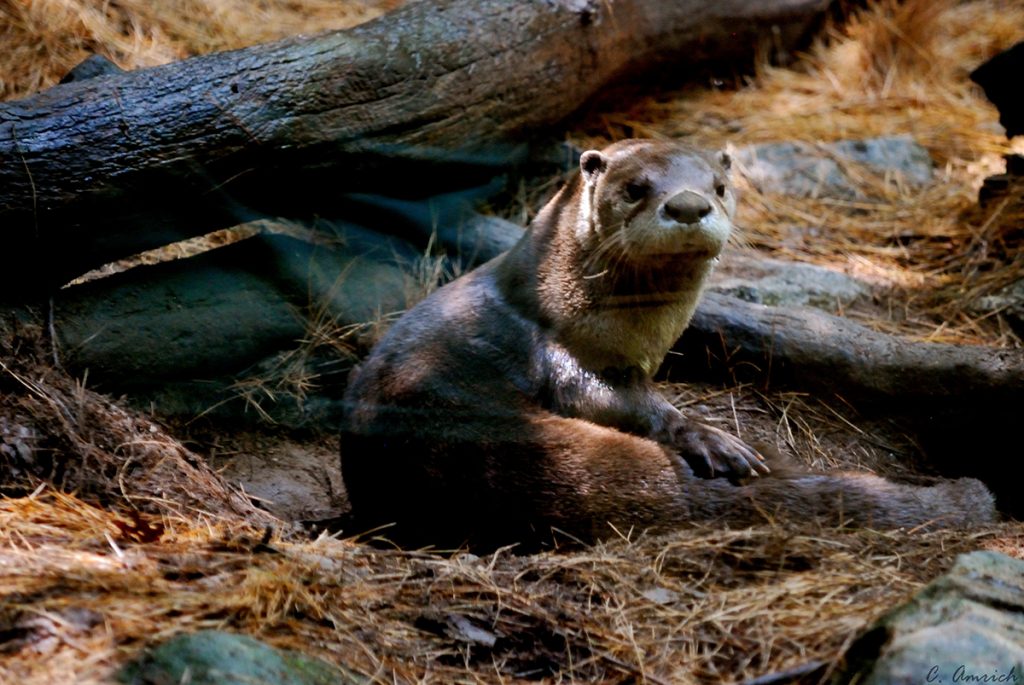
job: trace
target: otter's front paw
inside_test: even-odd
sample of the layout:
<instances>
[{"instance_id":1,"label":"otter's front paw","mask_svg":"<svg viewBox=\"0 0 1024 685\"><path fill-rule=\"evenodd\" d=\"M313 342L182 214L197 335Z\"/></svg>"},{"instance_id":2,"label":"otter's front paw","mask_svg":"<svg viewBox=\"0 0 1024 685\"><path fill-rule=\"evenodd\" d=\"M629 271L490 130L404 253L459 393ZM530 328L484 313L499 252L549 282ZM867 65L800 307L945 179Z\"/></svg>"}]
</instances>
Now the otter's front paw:
<instances>
[{"instance_id":1,"label":"otter's front paw","mask_svg":"<svg viewBox=\"0 0 1024 685\"><path fill-rule=\"evenodd\" d=\"M685 428L675 433L674 446L689 465L697 476L703 478L725 477L732 481L756 477L761 474L766 474L770 471L763 458L757 451L732 434L707 425L687 421Z\"/></svg>"}]
</instances>

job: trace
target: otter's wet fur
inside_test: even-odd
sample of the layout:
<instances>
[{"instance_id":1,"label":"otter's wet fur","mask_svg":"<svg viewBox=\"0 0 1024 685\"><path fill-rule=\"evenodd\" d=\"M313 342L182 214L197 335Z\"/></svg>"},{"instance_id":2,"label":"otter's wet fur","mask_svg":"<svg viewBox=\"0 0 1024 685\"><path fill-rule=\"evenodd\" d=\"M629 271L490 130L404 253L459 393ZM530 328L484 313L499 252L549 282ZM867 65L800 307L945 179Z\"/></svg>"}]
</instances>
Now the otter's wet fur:
<instances>
[{"instance_id":1,"label":"otter's wet fur","mask_svg":"<svg viewBox=\"0 0 1024 685\"><path fill-rule=\"evenodd\" d=\"M582 154L579 173L542 209L515 248L440 289L400 318L352 375L346 396L348 413L342 429L342 472L357 524L365 528L395 523L384 535L407 544L497 544L544 541L554 527L584 540L631 528L665 529L694 522L746 525L772 519L891 528L924 525L959 526L983 523L995 517L992 497L981 483L967 478L924 488L899 484L865 473L842 472L772 477L758 452L735 437L686 418L655 389L650 377L689 322L703 286L730 235L735 204L726 156L675 143L632 140Z\"/></svg>"}]
</instances>

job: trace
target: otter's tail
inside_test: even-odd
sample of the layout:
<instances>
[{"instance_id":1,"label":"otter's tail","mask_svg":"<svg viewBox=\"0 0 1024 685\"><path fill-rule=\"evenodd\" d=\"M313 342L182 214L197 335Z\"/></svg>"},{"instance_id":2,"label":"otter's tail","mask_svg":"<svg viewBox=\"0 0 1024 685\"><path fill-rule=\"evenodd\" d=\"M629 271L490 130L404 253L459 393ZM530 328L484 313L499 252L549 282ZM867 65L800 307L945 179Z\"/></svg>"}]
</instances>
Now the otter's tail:
<instances>
[{"instance_id":1,"label":"otter's tail","mask_svg":"<svg viewBox=\"0 0 1024 685\"><path fill-rule=\"evenodd\" d=\"M984 484L972 478L945 481L929 486L916 486L894 482L870 474L847 472L801 475L789 478L764 478L742 486L734 486L722 481L689 481L684 484L684 508L688 509L690 520L722 520L742 524L779 520L886 529L901 528L952 528L982 525L997 520L994 498Z\"/></svg>"}]
</instances>

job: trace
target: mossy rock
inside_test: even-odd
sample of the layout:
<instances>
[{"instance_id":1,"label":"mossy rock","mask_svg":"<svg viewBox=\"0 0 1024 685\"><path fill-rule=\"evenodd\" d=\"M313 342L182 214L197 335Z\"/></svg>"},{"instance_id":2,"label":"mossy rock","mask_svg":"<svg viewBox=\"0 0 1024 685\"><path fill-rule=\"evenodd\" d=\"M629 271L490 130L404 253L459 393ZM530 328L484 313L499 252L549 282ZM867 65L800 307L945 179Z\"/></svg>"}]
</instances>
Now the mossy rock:
<instances>
[{"instance_id":1,"label":"mossy rock","mask_svg":"<svg viewBox=\"0 0 1024 685\"><path fill-rule=\"evenodd\" d=\"M884 615L850 647L832 685L883 685L929 683L938 685L958 683L1019 683L1024 681L1024 562L992 551L979 551L959 556L953 569L921 590L909 601Z\"/></svg>"},{"instance_id":2,"label":"mossy rock","mask_svg":"<svg viewBox=\"0 0 1024 685\"><path fill-rule=\"evenodd\" d=\"M185 682L195 685L339 685L368 683L369 679L341 667L333 666L321 660L291 650L278 650L250 637L211 630L177 636L157 647L144 653L140 658L124 667L118 674L118 680L129 685L174 685Z\"/></svg>"}]
</instances>

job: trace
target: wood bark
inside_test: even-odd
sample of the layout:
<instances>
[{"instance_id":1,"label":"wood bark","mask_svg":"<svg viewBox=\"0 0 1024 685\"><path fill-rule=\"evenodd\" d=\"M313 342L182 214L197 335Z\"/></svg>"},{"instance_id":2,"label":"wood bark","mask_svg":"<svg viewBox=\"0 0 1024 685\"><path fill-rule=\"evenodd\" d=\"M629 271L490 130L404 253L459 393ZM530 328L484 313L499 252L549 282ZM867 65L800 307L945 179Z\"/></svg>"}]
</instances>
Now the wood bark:
<instances>
[{"instance_id":1,"label":"wood bark","mask_svg":"<svg viewBox=\"0 0 1024 685\"><path fill-rule=\"evenodd\" d=\"M355 29L201 57L165 66L64 84L23 100L0 105L0 227L11 258L0 271L0 291L9 299L26 299L99 264L192 235L268 215L329 213L333 201L346 192L374 192L409 198L480 183L525 154L525 145L539 130L557 124L612 81L655 67L752 56L759 35L772 34L780 46L793 46L830 2L826 0L614 0L422 0Z\"/></svg>"},{"instance_id":2,"label":"wood bark","mask_svg":"<svg viewBox=\"0 0 1024 685\"><path fill-rule=\"evenodd\" d=\"M903 338L874 331L852 321L810 308L774 307L750 303L728 295L706 292L690 325L677 347L686 359L680 366L689 375L697 375L703 369L743 381L753 381L777 387L797 387L837 394L851 401L875 403L894 402L932 406L953 400L965 406L975 403L1019 402L1024 392L1024 351L976 346L910 342Z\"/></svg>"}]
</instances>

